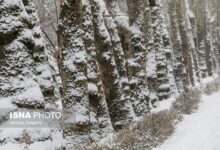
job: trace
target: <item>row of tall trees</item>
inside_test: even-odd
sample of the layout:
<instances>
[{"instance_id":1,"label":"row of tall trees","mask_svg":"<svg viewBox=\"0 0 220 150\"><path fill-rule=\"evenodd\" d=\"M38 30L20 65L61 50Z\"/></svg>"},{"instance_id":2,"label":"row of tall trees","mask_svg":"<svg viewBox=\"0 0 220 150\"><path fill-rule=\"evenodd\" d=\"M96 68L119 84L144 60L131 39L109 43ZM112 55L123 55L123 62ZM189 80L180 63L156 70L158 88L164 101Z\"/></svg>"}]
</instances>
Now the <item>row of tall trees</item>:
<instances>
[{"instance_id":1,"label":"row of tall trees","mask_svg":"<svg viewBox=\"0 0 220 150\"><path fill-rule=\"evenodd\" d=\"M72 135L79 139L76 134L88 136L96 129L112 131L111 125L116 130L135 121L136 117L140 117L149 112L156 101L169 98L173 93L180 92L189 88L199 82L204 78L212 75L218 70L219 54L219 44L218 40L219 36L219 9L213 9L213 5L219 2L184 0L170 0L166 2L162 2L154 0L123 0L125 1L111 0L106 1L98 0L68 0L61 3L61 11L59 31L60 36L59 41L62 52L64 73L63 82L64 87L63 104L64 108L75 112L82 119L68 120L66 129L70 129L63 133L68 137Z\"/></svg>"},{"instance_id":2,"label":"row of tall trees","mask_svg":"<svg viewBox=\"0 0 220 150\"><path fill-rule=\"evenodd\" d=\"M56 9L60 8L60 13L53 17L56 23L59 15L59 22L57 34L58 46L62 53L62 57L55 53L62 79L63 88L62 97L62 103L63 109L66 114L64 120L63 133L68 145L75 145L98 140L114 130L118 130L142 117L156 106L156 102L166 99L195 85L205 78L213 75L219 71L220 37L220 0L170 0L166 1L151 0L63 0L57 4ZM0 97L5 98L26 92L31 87L36 87L46 101L52 101L54 94L54 86L45 54L45 45L34 5L30 0L0 0ZM20 107L32 108L36 106L42 108L46 106L33 96L34 103L29 103L24 100L12 101ZM55 44L56 38L51 40Z\"/></svg>"}]
</instances>

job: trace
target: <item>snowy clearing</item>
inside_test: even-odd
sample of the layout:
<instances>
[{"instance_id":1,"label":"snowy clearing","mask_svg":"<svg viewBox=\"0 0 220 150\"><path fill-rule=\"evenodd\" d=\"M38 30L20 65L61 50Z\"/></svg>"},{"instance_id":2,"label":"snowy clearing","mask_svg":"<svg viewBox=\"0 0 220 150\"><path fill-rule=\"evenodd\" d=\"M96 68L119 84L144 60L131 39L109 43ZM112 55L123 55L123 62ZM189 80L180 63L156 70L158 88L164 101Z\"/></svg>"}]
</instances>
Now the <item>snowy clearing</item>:
<instances>
[{"instance_id":1,"label":"snowy clearing","mask_svg":"<svg viewBox=\"0 0 220 150\"><path fill-rule=\"evenodd\" d=\"M183 121L177 125L177 127L175 133L163 144L158 148L155 148L155 150L209 150L219 150L220 148L220 115L220 92L217 93L210 96L202 96L202 100L199 109L193 114L189 115L185 115Z\"/></svg>"}]
</instances>

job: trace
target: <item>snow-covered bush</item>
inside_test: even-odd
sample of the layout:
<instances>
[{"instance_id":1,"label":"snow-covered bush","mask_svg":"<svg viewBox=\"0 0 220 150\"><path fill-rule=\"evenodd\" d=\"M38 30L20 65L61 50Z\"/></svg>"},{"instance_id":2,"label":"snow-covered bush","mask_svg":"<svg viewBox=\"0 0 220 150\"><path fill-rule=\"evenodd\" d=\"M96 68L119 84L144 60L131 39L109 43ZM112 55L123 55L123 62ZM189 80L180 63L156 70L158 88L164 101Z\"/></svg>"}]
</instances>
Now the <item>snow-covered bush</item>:
<instances>
[{"instance_id":1,"label":"snow-covered bush","mask_svg":"<svg viewBox=\"0 0 220 150\"><path fill-rule=\"evenodd\" d=\"M219 91L220 87L220 79L215 80L217 81L213 81L209 83L205 86L204 90L203 90L205 94L210 95L218 91Z\"/></svg>"},{"instance_id":2,"label":"snow-covered bush","mask_svg":"<svg viewBox=\"0 0 220 150\"><path fill-rule=\"evenodd\" d=\"M177 99L173 102L171 107L170 110L166 110L155 113L152 113L145 115L141 121L120 131L113 137L113 141L111 144L105 145L101 147L97 146L91 150L101 149L110 150L138 150L136 149L145 150L151 150L152 148L157 146L164 142L170 135L174 132L176 124L181 121L183 113L184 114L189 114L193 112L194 110L198 108L198 105L200 101L201 95L201 93L197 88L186 91L180 94Z\"/></svg>"},{"instance_id":3,"label":"snow-covered bush","mask_svg":"<svg viewBox=\"0 0 220 150\"><path fill-rule=\"evenodd\" d=\"M198 106L201 96L201 92L200 91L196 89L192 89L192 90L185 91L179 95L179 96L175 102L173 102L172 107L173 110L181 113L182 114L190 114L199 107Z\"/></svg>"}]
</instances>

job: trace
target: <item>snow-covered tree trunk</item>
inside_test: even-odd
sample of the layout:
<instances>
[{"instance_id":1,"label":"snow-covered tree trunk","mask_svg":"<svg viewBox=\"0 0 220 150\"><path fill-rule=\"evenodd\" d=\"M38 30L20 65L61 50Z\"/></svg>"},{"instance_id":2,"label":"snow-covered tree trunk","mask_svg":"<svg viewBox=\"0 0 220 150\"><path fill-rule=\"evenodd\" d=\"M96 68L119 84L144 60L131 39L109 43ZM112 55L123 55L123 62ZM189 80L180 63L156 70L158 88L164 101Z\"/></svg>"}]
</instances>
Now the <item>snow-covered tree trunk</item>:
<instances>
[{"instance_id":1,"label":"snow-covered tree trunk","mask_svg":"<svg viewBox=\"0 0 220 150\"><path fill-rule=\"evenodd\" d=\"M218 9L220 5L220 1L218 0L215 1L211 3L212 5L211 4L212 12L212 16L211 14L212 20L211 18L212 22L212 26L213 42L214 55L215 61L215 72L219 74L220 66L220 49L219 51L220 47L220 43L219 45L220 37L220 10ZM214 17L216 19L213 19L213 15Z\"/></svg>"},{"instance_id":2,"label":"snow-covered tree trunk","mask_svg":"<svg viewBox=\"0 0 220 150\"><path fill-rule=\"evenodd\" d=\"M218 73L219 67L219 58L218 43L219 43L218 36L218 2L219 4L218 0L214 0L216 1L208 1L209 5L210 15L210 20L209 18L210 24L210 28L211 26L210 30L212 37L212 45L213 49L212 53L213 61L213 70L214 68L213 72L216 73Z\"/></svg>"},{"instance_id":3,"label":"snow-covered tree trunk","mask_svg":"<svg viewBox=\"0 0 220 150\"><path fill-rule=\"evenodd\" d=\"M197 29L198 45L198 52L199 64L201 71L201 77L204 78L207 76L207 70L206 57L205 55L206 51L205 40L206 36L205 17L205 11L204 0L200 1L196 1L196 9L195 7L197 22Z\"/></svg>"},{"instance_id":4,"label":"snow-covered tree trunk","mask_svg":"<svg viewBox=\"0 0 220 150\"><path fill-rule=\"evenodd\" d=\"M52 78L48 63L48 59L46 55L45 56L46 51L45 50L45 46L44 42L45 42L43 38L43 34L40 28L39 19L37 15L37 11L35 7L35 6L31 0L23 0L23 1L25 8L26 11L30 18L31 24L30 22L29 26L33 26L32 32L35 42L35 43L37 46L39 42L41 45L41 49L38 50L40 51L36 51L34 47L33 50L34 56L34 60L36 64L35 68L38 76L37 81L40 87L46 102L53 103L54 101L54 85L51 84ZM50 79L51 81L47 80Z\"/></svg>"},{"instance_id":5,"label":"snow-covered tree trunk","mask_svg":"<svg viewBox=\"0 0 220 150\"><path fill-rule=\"evenodd\" d=\"M184 8L183 3L184 5L185 1L179 0L177 2L177 15L179 27L180 34L182 43L182 47L184 62L186 68L186 72L189 77L189 78L191 82L186 84L188 84L194 86L195 83L194 82L193 67L191 46L190 39L186 24L185 17Z\"/></svg>"},{"instance_id":6,"label":"snow-covered tree trunk","mask_svg":"<svg viewBox=\"0 0 220 150\"><path fill-rule=\"evenodd\" d=\"M211 76L213 75L214 68L214 64L213 59L214 59L213 52L214 52L212 43L213 41L211 40L213 40L211 29L212 25L211 27L211 17L209 5L207 0L203 0L204 2L204 11L205 15L204 13L205 21L205 45L206 51L205 56L206 54L206 60L208 75Z\"/></svg>"},{"instance_id":7,"label":"snow-covered tree trunk","mask_svg":"<svg viewBox=\"0 0 220 150\"><path fill-rule=\"evenodd\" d=\"M130 35L129 20L127 12L127 4L125 0L124 1L112 0L108 0L110 1L106 1L107 7L108 10L113 19L117 29L119 38L120 38L120 44L122 48L123 52L122 55L124 52L124 56L120 56L125 58L125 68L123 72L124 74L126 70L126 77L129 81L128 82L129 87L127 88L125 88L126 96L129 96L135 110L134 102L133 104L132 99L132 91L130 91L130 79L131 75L129 73L129 61L128 61L130 57ZM125 79L124 87L126 87L126 81ZM120 8L123 7L123 9ZM120 4L122 5L119 5Z\"/></svg>"},{"instance_id":8,"label":"snow-covered tree trunk","mask_svg":"<svg viewBox=\"0 0 220 150\"><path fill-rule=\"evenodd\" d=\"M119 81L120 80L122 86L122 90L125 95L125 97L126 101L130 101L130 89L128 79L127 73L128 75L126 64L127 61L126 61L124 52L122 47L121 40L119 36L116 24L114 22L113 18L109 13L107 9L106 9L104 13L104 18L105 24L110 36L112 45L113 51L114 56L117 68L120 77Z\"/></svg>"},{"instance_id":9,"label":"snow-covered tree trunk","mask_svg":"<svg viewBox=\"0 0 220 150\"><path fill-rule=\"evenodd\" d=\"M59 32L59 41L62 47L63 71L63 95L62 99L63 109L66 114L65 115L63 129L64 136L67 140L67 144L73 145L88 142L91 125L90 127L89 106L88 84L87 77L87 67L86 52L84 43L82 37L84 36L82 26L83 21L82 10L82 0L65 0L61 5L60 21Z\"/></svg>"},{"instance_id":10,"label":"snow-covered tree trunk","mask_svg":"<svg viewBox=\"0 0 220 150\"><path fill-rule=\"evenodd\" d=\"M182 49L181 44L181 40L180 33L178 27L177 17L176 8L176 0L173 1L169 1L169 9L168 7L170 20L171 26L170 24L171 30L171 37L173 44L173 57L174 71L174 75L177 86L178 92L182 91L184 88L184 87L188 86L187 83L188 76L186 75L184 77L184 74L186 74L184 66L183 61Z\"/></svg>"},{"instance_id":11,"label":"snow-covered tree trunk","mask_svg":"<svg viewBox=\"0 0 220 150\"><path fill-rule=\"evenodd\" d=\"M192 53L194 74L195 81L198 82L200 81L200 70L199 66L198 57L197 35L196 20L194 12L190 9L189 2L188 0L185 0L184 7L185 16L187 29L189 36L190 43L190 47L189 47Z\"/></svg>"},{"instance_id":12,"label":"snow-covered tree trunk","mask_svg":"<svg viewBox=\"0 0 220 150\"><path fill-rule=\"evenodd\" d=\"M154 44L154 39L152 22L151 15L150 4L147 0L148 3L146 3L146 8L144 12L144 23L145 21L143 28L145 34L144 35L145 40L145 44L147 52L146 51L147 59L146 68L148 85L149 89L150 101L153 106L155 102L158 101L157 84L157 73L156 58L156 54Z\"/></svg>"},{"instance_id":13,"label":"snow-covered tree trunk","mask_svg":"<svg viewBox=\"0 0 220 150\"><path fill-rule=\"evenodd\" d=\"M173 94L177 92L177 89L174 76L173 71L173 54L172 45L170 37L170 34L168 30L168 26L166 21L165 14L161 14L160 19L161 19L162 31L162 36L164 48L165 53L167 62L168 74L170 89L171 94Z\"/></svg>"},{"instance_id":14,"label":"snow-covered tree trunk","mask_svg":"<svg viewBox=\"0 0 220 150\"><path fill-rule=\"evenodd\" d=\"M94 35L93 28L92 19L91 6L89 0L85 0L84 2L83 0L83 19L82 28L84 31L83 40L85 44L85 48L87 55L86 54L87 62L87 67L88 89L89 96L90 110L90 123L92 126L92 133L91 138L98 140L113 131L108 109L104 90L103 83L101 79L100 69L97 61L96 54L97 56L95 45Z\"/></svg>"},{"instance_id":15,"label":"snow-covered tree trunk","mask_svg":"<svg viewBox=\"0 0 220 150\"><path fill-rule=\"evenodd\" d=\"M125 94L123 93L122 86L119 80L120 78L116 65L114 56L113 51L110 35L105 25L103 14L104 11L101 9L99 1L95 0L91 0L93 17L94 32L95 38L95 44L97 52L97 57L99 64L103 81L105 92L106 98L108 105L110 115L113 126L116 129L120 129L121 127L126 125L130 123L133 119L132 111L132 107L130 101L127 99L125 99Z\"/></svg>"},{"instance_id":16,"label":"snow-covered tree trunk","mask_svg":"<svg viewBox=\"0 0 220 150\"><path fill-rule=\"evenodd\" d=\"M139 116L149 111L149 93L147 84L146 63L146 49L144 43L144 33L142 32L143 22L143 15L144 7L145 5L144 0L129 0L127 1L128 9L129 20L130 30L130 40L129 49L128 70L128 74L130 83L131 99L134 109L135 113Z\"/></svg>"},{"instance_id":17,"label":"snow-covered tree trunk","mask_svg":"<svg viewBox=\"0 0 220 150\"><path fill-rule=\"evenodd\" d=\"M19 112L44 111L42 110L48 108L47 102L54 101L54 86L49 66L48 67L47 56L45 50L45 44L39 22L35 7L30 0L18 0L14 1L10 0L0 0L0 95L1 109L9 110L11 112L19 110ZM22 142L26 142L26 148L29 149L29 144L38 140L44 142L49 133L44 133L44 138L42 138L42 127L35 125L33 129L27 129L27 132L31 130L34 135L38 139L28 138L32 141L23 141L23 134L24 129L20 128L12 128L10 123L11 119L8 114L10 112L1 112L1 118L7 117L7 120L1 119L1 125L0 138L5 142L1 144L0 149L11 149L6 147L15 144L20 150ZM12 136L15 132L16 136Z\"/></svg>"},{"instance_id":18,"label":"snow-covered tree trunk","mask_svg":"<svg viewBox=\"0 0 220 150\"><path fill-rule=\"evenodd\" d=\"M217 19L216 23L217 22L216 28L216 32L217 36L216 34L217 37L216 38L218 43L217 44L217 50L218 56L217 54L218 59L217 57L218 61L218 64L219 68L218 69L218 73L220 73L220 41L219 43L220 39L220 8L219 10L220 5L220 1L218 0L217 3L217 10L216 15L217 13L216 17L217 15L216 19Z\"/></svg>"},{"instance_id":19,"label":"snow-covered tree trunk","mask_svg":"<svg viewBox=\"0 0 220 150\"><path fill-rule=\"evenodd\" d=\"M32 2L26 0L22 1L20 0L12 2L4 0L5 1L0 1L0 49L1 53L0 60L1 65L0 70L0 97L19 96L20 94L20 98L15 98L11 101L19 107L36 108L41 108L45 107L45 101L51 101L54 95L54 88L52 82L52 77L49 68L47 64L47 58L45 54L45 48L44 41L42 36L42 32L39 25L39 19L38 19L35 7ZM23 95L25 92L29 92L34 91L36 95L31 96Z\"/></svg>"},{"instance_id":20,"label":"snow-covered tree trunk","mask_svg":"<svg viewBox=\"0 0 220 150\"><path fill-rule=\"evenodd\" d=\"M162 27L161 23L162 23L160 18L161 16L161 10L160 5L158 2L151 0L153 1L150 1L151 12L153 28L154 40L154 45L156 53L157 71L157 86L158 96L160 100L168 98L170 94L170 89L168 75L168 71L166 58L165 53L165 48L163 44L162 33Z\"/></svg>"}]
</instances>

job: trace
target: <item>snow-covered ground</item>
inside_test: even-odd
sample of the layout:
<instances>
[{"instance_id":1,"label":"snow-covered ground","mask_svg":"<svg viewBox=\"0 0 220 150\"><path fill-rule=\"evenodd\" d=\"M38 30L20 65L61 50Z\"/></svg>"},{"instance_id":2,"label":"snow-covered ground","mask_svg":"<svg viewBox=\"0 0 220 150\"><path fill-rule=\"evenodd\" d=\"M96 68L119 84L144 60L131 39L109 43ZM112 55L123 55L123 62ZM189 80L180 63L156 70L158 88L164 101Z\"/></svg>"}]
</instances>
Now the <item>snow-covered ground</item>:
<instances>
[{"instance_id":1,"label":"snow-covered ground","mask_svg":"<svg viewBox=\"0 0 220 150\"><path fill-rule=\"evenodd\" d=\"M202 100L199 109L194 113L190 115L185 115L183 121L177 125L177 127L174 134L158 148L153 149L156 150L220 150L220 92L217 93L210 96L202 96Z\"/></svg>"}]
</instances>

